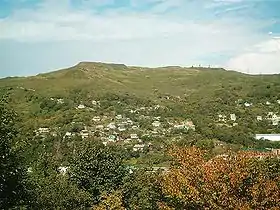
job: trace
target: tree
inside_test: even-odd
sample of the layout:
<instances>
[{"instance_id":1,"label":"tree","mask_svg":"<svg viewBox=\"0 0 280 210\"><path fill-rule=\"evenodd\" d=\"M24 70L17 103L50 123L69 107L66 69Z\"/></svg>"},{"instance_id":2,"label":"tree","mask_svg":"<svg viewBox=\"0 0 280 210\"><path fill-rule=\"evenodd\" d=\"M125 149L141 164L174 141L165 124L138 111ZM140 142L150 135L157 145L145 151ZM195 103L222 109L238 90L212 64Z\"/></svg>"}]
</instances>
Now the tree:
<instances>
[{"instance_id":1,"label":"tree","mask_svg":"<svg viewBox=\"0 0 280 210\"><path fill-rule=\"evenodd\" d=\"M58 169L59 163L55 161L52 154L42 152L38 158L31 166L31 170L28 175L28 179L27 181L30 199L29 198L28 209L85 209L91 206L91 197L89 193L85 191L78 188L75 184L70 181L68 173L61 173Z\"/></svg>"},{"instance_id":2,"label":"tree","mask_svg":"<svg viewBox=\"0 0 280 210\"><path fill-rule=\"evenodd\" d=\"M87 142L82 142L78 147L75 153L73 158L70 162L71 174L71 179L80 189L84 189L92 195L94 203L98 203L100 198L101 193L106 192L110 192L117 189L122 185L124 176L126 175L126 170L123 164L123 156L119 147L107 146L106 147L102 144L98 142Z\"/></svg>"},{"instance_id":3,"label":"tree","mask_svg":"<svg viewBox=\"0 0 280 210\"><path fill-rule=\"evenodd\" d=\"M93 210L125 210L124 205L123 207L122 192L120 191L115 191L110 194L104 193L102 193L101 198L101 202L97 205L93 207Z\"/></svg>"},{"instance_id":4,"label":"tree","mask_svg":"<svg viewBox=\"0 0 280 210\"><path fill-rule=\"evenodd\" d=\"M262 153L246 152L240 152L236 154L230 154L226 156L219 156L209 160L204 157L205 153L201 150L195 147L189 148L173 148L170 153L173 157L175 161L169 173L162 176L161 183L162 188L166 201L162 203L163 209L280 209L280 185L279 187L280 178L279 159L271 155Z\"/></svg>"},{"instance_id":5,"label":"tree","mask_svg":"<svg viewBox=\"0 0 280 210\"><path fill-rule=\"evenodd\" d=\"M10 109L8 107L7 103L5 99L1 99L0 104L0 209L8 209L15 206L20 204L24 197L23 189L23 183L24 171L21 165L19 157L16 155L17 153L13 147L13 144L16 138L17 133L16 131L15 124L16 114Z\"/></svg>"},{"instance_id":6,"label":"tree","mask_svg":"<svg viewBox=\"0 0 280 210\"><path fill-rule=\"evenodd\" d=\"M125 207L132 210L137 209L142 210L140 209L150 210L154 210L158 209L157 203L161 200L161 191L159 183L157 181L157 174L155 174L149 173L144 170L138 170L140 171L136 171L132 174L130 176L126 177L123 187L123 191Z\"/></svg>"}]
</instances>

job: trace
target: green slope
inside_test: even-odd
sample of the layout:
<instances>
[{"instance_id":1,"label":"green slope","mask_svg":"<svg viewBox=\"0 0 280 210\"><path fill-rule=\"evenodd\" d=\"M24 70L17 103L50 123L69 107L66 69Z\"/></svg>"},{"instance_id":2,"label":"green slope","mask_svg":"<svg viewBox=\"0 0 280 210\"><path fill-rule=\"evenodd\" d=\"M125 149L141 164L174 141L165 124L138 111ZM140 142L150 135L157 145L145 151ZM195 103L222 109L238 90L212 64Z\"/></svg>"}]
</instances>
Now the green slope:
<instances>
[{"instance_id":1,"label":"green slope","mask_svg":"<svg viewBox=\"0 0 280 210\"><path fill-rule=\"evenodd\" d=\"M130 67L120 64L110 64L90 62L82 62L70 68L23 78L6 78L0 80L1 93L9 93L12 102L11 104L24 119L24 124L35 127L45 124L49 125L62 122L65 115L75 113L75 107L80 103L90 104L92 100L100 100L110 104L103 110L96 110L84 115L92 116L98 114L130 108L134 106L144 106L148 104L160 104L169 108L169 112L159 113L166 117L175 117L191 118L197 126L197 133L201 134L203 138L217 139L231 143L245 144L243 139L251 137L255 133L263 132L272 133L280 132L279 126L272 126L267 122L256 122L256 115L266 116L269 111L280 112L280 106L276 101L280 96L280 75L271 75L253 76L223 69L201 68L184 68L175 66L156 68ZM223 114L228 115L234 112L238 117L238 126L231 128L217 126L217 114ZM59 106L53 104L48 110L44 104L48 104L51 97L65 99L67 105ZM235 102L239 99L253 103L252 108L246 108L242 105L238 106ZM123 103L121 107L114 107L120 99ZM269 106L265 105L266 100L273 103ZM240 140L236 139L239 134Z\"/></svg>"}]
</instances>

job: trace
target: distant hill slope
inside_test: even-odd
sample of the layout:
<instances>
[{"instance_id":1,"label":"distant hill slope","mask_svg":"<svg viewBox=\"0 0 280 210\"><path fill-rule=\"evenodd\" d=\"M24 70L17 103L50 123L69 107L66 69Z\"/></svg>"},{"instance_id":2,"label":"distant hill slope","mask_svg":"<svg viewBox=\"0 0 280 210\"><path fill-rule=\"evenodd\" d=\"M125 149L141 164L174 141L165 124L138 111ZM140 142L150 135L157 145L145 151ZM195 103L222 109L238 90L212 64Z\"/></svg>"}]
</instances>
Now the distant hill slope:
<instances>
[{"instance_id":1,"label":"distant hill slope","mask_svg":"<svg viewBox=\"0 0 280 210\"><path fill-rule=\"evenodd\" d=\"M2 93L9 93L15 109L26 118L25 123L40 125L46 122L53 122L67 113L80 103L90 104L91 100L118 100L121 96L123 101L127 100L127 104L132 103L138 105L149 103L158 104L170 107L173 111L172 113L177 116L188 116L192 118L197 125L199 131L202 135L224 139L210 131L204 132L208 129L213 129L218 114L225 114L236 113L240 119L239 128L234 128L236 132L245 132L251 134L258 132L280 132L279 127L268 124L258 124L255 119L257 115L266 116L268 112L280 112L280 107L276 101L280 99L280 75L267 75L253 76L223 69L201 68L186 68L175 66L155 68L131 67L121 64L111 64L91 62L82 62L70 68L23 78L6 78L0 80L0 88ZM47 103L50 98L61 98L68 100L68 104L54 110L45 110L42 104ZM245 102L253 103L253 106L249 108L243 107ZM265 104L268 101L273 103L269 106ZM103 111L113 110L109 108Z\"/></svg>"}]
</instances>

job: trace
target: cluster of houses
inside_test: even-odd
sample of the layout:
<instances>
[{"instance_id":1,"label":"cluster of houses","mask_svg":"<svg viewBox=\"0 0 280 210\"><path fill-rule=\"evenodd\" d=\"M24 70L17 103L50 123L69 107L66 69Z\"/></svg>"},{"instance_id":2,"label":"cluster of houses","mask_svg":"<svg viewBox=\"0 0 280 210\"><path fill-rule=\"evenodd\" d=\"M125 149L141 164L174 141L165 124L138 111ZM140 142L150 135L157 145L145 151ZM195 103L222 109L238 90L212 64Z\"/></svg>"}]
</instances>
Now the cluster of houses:
<instances>
[{"instance_id":1,"label":"cluster of houses","mask_svg":"<svg viewBox=\"0 0 280 210\"><path fill-rule=\"evenodd\" d=\"M108 116L104 115L100 116L93 116L90 124L84 125L84 128L78 132L73 132L67 131L62 138L71 138L75 136L81 136L82 139L86 139L92 136L99 138L105 146L112 143L118 143L126 145L133 145L132 151L143 151L147 147L152 147L152 142L143 141L144 137L160 137L169 134L173 131L188 131L190 130L195 131L196 127L192 121L188 119L181 120L171 119L162 119L158 115L157 117L149 116L149 112L157 110L166 107L159 105L153 105L155 106L143 107L137 107L130 109L126 109L127 114L122 115L118 114ZM235 113L228 114L230 115L220 114L219 113L217 121L219 125L226 125L230 127L237 126L238 119ZM256 121L261 121L266 120L271 121L272 125L277 126L280 122L280 116L273 112L268 112L267 116L256 116ZM92 106L88 107L82 103L77 105L76 109L81 111L84 110L93 110L92 107L101 107L100 101L92 100L91 102ZM40 128L35 131L37 136L45 136L48 134L56 135L56 133L51 131L49 128ZM249 107L253 105L252 103L246 102L239 100L236 103ZM139 124L139 120L146 120L148 124L148 128L144 128ZM58 98L50 98L60 104L64 104L64 99ZM272 103L267 100L266 105L271 105ZM134 116L132 119L123 115ZM280 100L276 100L278 104L280 104Z\"/></svg>"},{"instance_id":2,"label":"cluster of houses","mask_svg":"<svg viewBox=\"0 0 280 210\"><path fill-rule=\"evenodd\" d=\"M268 112L266 116L265 117L258 115L260 116L256 116L256 120L258 121L262 121L265 120L270 121L273 126L278 126L280 122L280 116L276 115L278 114L273 112ZM227 116L223 114L219 114L218 117L218 122L222 123L226 123L228 122L228 118ZM239 124L236 122L237 118L235 113L229 115L229 120L234 123L231 125L235 126Z\"/></svg>"},{"instance_id":3,"label":"cluster of houses","mask_svg":"<svg viewBox=\"0 0 280 210\"><path fill-rule=\"evenodd\" d=\"M55 99L57 98L49 98L53 101L55 101L59 104L64 104L64 99L60 98Z\"/></svg>"},{"instance_id":4,"label":"cluster of houses","mask_svg":"<svg viewBox=\"0 0 280 210\"><path fill-rule=\"evenodd\" d=\"M243 100L241 99L238 100L234 102L240 106L244 105L245 107L249 107L253 106L253 103L247 102L249 101L243 102ZM273 102L267 101L263 104L269 106L275 104ZM280 99L279 99L275 101L275 103L280 105Z\"/></svg>"},{"instance_id":5,"label":"cluster of houses","mask_svg":"<svg viewBox=\"0 0 280 210\"><path fill-rule=\"evenodd\" d=\"M169 122L165 122L159 117L151 117L142 115L138 117L142 119L147 119L149 124L150 129L145 129L140 127L139 123L132 120L120 114L118 114L113 117L104 116L93 116L91 122L91 126L84 126L84 128L78 132L72 132L68 131L65 133L63 138L70 138L74 136L81 136L82 139L86 139L92 136L97 137L102 141L105 146L111 143L117 143L133 145L133 151L143 151L145 147L151 147L153 142L146 142L144 144L142 138L147 136L150 137L158 137L162 135L165 135L173 130L195 130L195 125L191 120L187 120L179 122L175 121ZM35 131L37 135L43 137L50 133L55 134L48 128L40 128ZM133 110L133 114L137 112L137 110Z\"/></svg>"}]
</instances>

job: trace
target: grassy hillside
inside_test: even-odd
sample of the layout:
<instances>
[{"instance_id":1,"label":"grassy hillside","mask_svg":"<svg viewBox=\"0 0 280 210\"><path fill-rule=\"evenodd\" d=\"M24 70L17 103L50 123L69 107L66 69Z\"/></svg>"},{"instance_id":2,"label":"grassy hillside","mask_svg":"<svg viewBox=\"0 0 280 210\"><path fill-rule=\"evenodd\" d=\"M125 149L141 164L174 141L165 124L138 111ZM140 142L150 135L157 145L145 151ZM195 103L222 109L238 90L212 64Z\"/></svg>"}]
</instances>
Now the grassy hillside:
<instances>
[{"instance_id":1,"label":"grassy hillside","mask_svg":"<svg viewBox=\"0 0 280 210\"><path fill-rule=\"evenodd\" d=\"M144 140L149 133L148 141L152 141L156 148L162 148L162 144L168 144L175 141L183 144L190 142L215 148L221 142L225 142L225 145L235 145L239 148L243 146L259 148L272 147L279 147L279 145L266 142L257 142L252 139L255 133L280 133L280 125L272 125L271 121L267 116L270 111L279 115L280 105L277 101L280 97L280 75L269 75L253 76L223 69L201 68L184 68L175 66L156 68L130 67L120 64L111 64L88 62L82 62L70 68L29 77L4 78L0 80L0 88L2 93L9 94L11 101L10 105L16 110L21 118L20 125L23 130L33 131L41 127L48 127L56 131L62 136L76 126L87 126L92 127L96 126L92 121L93 116L104 116L114 119L116 115L120 114L133 120L134 125L140 126L138 131L128 130L118 135L125 139L134 131ZM195 132L185 131L172 131L170 122L181 123L185 120L192 120L196 127ZM156 117L161 117L160 121L163 126L158 134L153 133L151 124ZM148 159L157 159L161 154L160 149L154 151L153 156L147 154ZM83 104L86 108L82 110L77 109L78 104ZM230 120L230 114L236 114L236 121ZM219 120L219 115L225 115L226 121ZM105 127L111 120L106 120L102 122ZM138 110L137 114L131 114L129 110ZM98 101L100 105L92 105L93 100ZM245 102L252 103L250 107L244 106ZM263 120L258 121L256 116L262 116ZM103 138L107 137L113 133L105 133ZM62 99L64 103L58 103L57 99ZM140 157L139 161L146 162ZM156 105L162 108L155 109Z\"/></svg>"}]
</instances>

